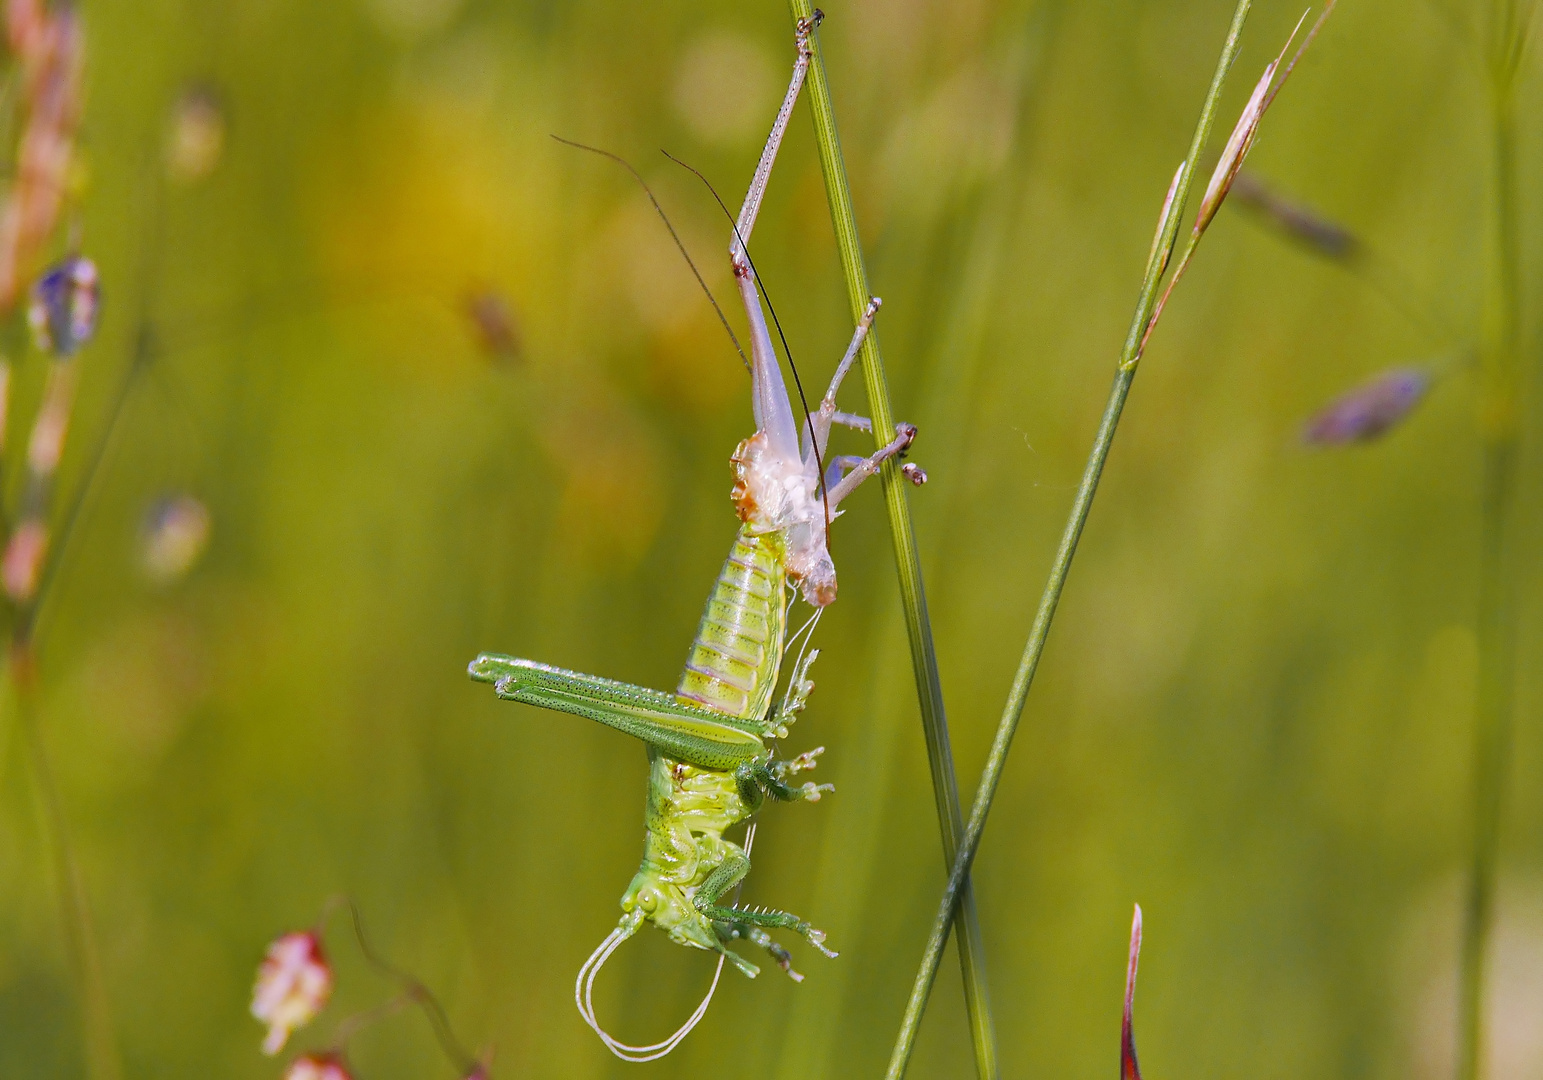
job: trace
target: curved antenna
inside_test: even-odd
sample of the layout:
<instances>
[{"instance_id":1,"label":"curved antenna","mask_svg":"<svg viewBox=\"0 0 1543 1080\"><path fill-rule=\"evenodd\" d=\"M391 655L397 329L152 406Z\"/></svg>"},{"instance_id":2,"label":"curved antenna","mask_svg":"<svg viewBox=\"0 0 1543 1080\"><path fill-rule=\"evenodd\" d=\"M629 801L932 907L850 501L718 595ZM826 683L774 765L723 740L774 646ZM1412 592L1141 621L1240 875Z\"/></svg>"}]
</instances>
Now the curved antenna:
<instances>
[{"instance_id":1,"label":"curved antenna","mask_svg":"<svg viewBox=\"0 0 1543 1080\"><path fill-rule=\"evenodd\" d=\"M662 153L673 162L694 174L703 182L730 222L735 236L767 307L786 354L809 432L819 475L818 482L824 506L827 552L831 545L830 535L831 515L823 461L806 398L791 350L768 292L750 255L748 245L739 231L738 223L706 176L688 163L661 149Z\"/></svg>"},{"instance_id":2,"label":"curved antenna","mask_svg":"<svg viewBox=\"0 0 1543 1080\"><path fill-rule=\"evenodd\" d=\"M552 134L554 140L565 145L598 154L618 163L628 170L643 189L657 213L668 229L677 247L713 308L748 372L752 368L723 311L708 287L677 232L646 182L632 165L617 154Z\"/></svg>"}]
</instances>

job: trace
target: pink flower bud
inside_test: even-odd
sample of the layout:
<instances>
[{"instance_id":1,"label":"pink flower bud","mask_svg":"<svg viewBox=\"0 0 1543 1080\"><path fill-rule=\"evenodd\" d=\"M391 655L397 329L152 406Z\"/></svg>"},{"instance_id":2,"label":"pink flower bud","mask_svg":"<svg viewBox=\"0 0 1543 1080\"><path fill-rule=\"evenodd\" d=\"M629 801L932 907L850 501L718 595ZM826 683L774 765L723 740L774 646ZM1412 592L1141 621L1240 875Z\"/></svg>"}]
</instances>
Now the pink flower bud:
<instances>
[{"instance_id":1,"label":"pink flower bud","mask_svg":"<svg viewBox=\"0 0 1543 1080\"><path fill-rule=\"evenodd\" d=\"M18 603L30 600L36 589L42 564L48 545L48 529L40 519L32 518L20 524L11 537L0 560L0 580L7 595Z\"/></svg>"},{"instance_id":2,"label":"pink flower bud","mask_svg":"<svg viewBox=\"0 0 1543 1080\"><path fill-rule=\"evenodd\" d=\"M353 1080L351 1075L341 1060L335 1055L308 1055L297 1058L284 1073L284 1080Z\"/></svg>"},{"instance_id":3,"label":"pink flower bud","mask_svg":"<svg viewBox=\"0 0 1543 1080\"><path fill-rule=\"evenodd\" d=\"M328 1002L333 984L333 973L324 956L319 938L312 932L297 932L281 936L271 944L258 972L251 1008L253 1016L270 1027L263 1044L263 1052L273 1056L282 1050L291 1032L312 1020ZM347 1080L347 1074L338 1064L336 1073L297 1074L292 1066L287 1080Z\"/></svg>"}]
</instances>

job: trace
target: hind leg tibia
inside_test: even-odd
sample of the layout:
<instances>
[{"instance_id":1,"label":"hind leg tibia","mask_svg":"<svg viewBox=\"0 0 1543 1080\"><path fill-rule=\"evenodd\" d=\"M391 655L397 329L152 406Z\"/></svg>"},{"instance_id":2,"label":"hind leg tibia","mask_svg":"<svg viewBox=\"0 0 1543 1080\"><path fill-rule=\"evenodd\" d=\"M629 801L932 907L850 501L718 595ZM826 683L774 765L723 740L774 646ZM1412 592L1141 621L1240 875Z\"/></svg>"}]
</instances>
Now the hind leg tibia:
<instances>
[{"instance_id":1,"label":"hind leg tibia","mask_svg":"<svg viewBox=\"0 0 1543 1080\"><path fill-rule=\"evenodd\" d=\"M744 878L750 867L749 859L741 854L730 852L719 867L709 874L693 897L693 904L704 916L716 923L724 923L736 929L743 927L747 937L752 929L788 929L800 934L812 945L827 956L834 958L837 954L824 946L825 934L794 914L774 909L721 905L716 902Z\"/></svg>"}]
</instances>

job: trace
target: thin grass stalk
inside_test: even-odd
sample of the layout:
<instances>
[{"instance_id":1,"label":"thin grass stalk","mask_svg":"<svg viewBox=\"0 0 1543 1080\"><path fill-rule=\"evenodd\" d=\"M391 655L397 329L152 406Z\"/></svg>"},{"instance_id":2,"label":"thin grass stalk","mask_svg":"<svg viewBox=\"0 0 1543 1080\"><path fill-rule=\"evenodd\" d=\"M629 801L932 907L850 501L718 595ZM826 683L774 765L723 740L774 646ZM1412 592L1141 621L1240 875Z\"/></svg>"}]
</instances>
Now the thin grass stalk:
<instances>
[{"instance_id":1,"label":"thin grass stalk","mask_svg":"<svg viewBox=\"0 0 1543 1080\"><path fill-rule=\"evenodd\" d=\"M1472 844L1460 960L1457 1078L1475 1080L1482 1075L1487 957L1493 924L1500 828L1512 739L1515 681L1516 623L1514 538L1521 379L1520 259L1515 148L1515 80L1527 33L1515 0L1497 0L1493 10L1489 56L1495 196L1492 215L1491 332L1482 367L1480 428L1483 448L1482 519L1478 632L1480 663L1472 769Z\"/></svg>"},{"instance_id":2,"label":"thin grass stalk","mask_svg":"<svg viewBox=\"0 0 1543 1080\"><path fill-rule=\"evenodd\" d=\"M930 620L904 480L891 460L882 467L881 480L888 515L940 829L945 865L954 865L964 825ZM812 53L807 89L830 210L854 321L860 318L871 297L819 39L818 31L809 36ZM972 888L966 878L959 886L960 959L977 1073L981 1080L995 1080L999 1071L984 963L984 950ZM875 440L882 447L895 427L877 332L868 333L861 357ZM815 19L815 12L810 0L789 0L794 21Z\"/></svg>"},{"instance_id":3,"label":"thin grass stalk","mask_svg":"<svg viewBox=\"0 0 1543 1080\"><path fill-rule=\"evenodd\" d=\"M1218 101L1236 52L1252 0L1239 0L1184 164L1165 207L1120 361L1095 440L984 769L966 830L951 870L908 1003L886 1073L888 1080L900 1080L907 1068L961 893L979 844L1075 552L1138 367L1140 349L1155 306L1164 268L1181 224L1188 191L1215 118Z\"/></svg>"},{"instance_id":4,"label":"thin grass stalk","mask_svg":"<svg viewBox=\"0 0 1543 1080\"><path fill-rule=\"evenodd\" d=\"M25 645L12 644L9 662L11 703L23 741L37 799L41 827L53 865L59 910L69 960L80 990L87 1077L93 1080L121 1080L122 1072L117 1053L112 1014L84 882L71 840L61 801L37 720L36 683L33 657Z\"/></svg>"}]
</instances>

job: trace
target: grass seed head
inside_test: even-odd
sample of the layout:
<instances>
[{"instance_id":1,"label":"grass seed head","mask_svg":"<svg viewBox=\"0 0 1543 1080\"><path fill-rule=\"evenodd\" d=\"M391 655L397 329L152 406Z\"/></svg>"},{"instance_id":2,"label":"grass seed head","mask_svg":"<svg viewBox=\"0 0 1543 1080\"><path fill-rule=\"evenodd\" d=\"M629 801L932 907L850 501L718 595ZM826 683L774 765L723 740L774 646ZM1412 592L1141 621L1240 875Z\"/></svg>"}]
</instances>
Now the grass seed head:
<instances>
[{"instance_id":1,"label":"grass seed head","mask_svg":"<svg viewBox=\"0 0 1543 1080\"><path fill-rule=\"evenodd\" d=\"M1236 176L1231 196L1288 237L1324 257L1335 260L1348 261L1354 259L1361 250L1360 241L1347 228L1280 193L1251 170L1245 169Z\"/></svg>"},{"instance_id":2,"label":"grass seed head","mask_svg":"<svg viewBox=\"0 0 1543 1080\"><path fill-rule=\"evenodd\" d=\"M35 595L49 540L47 526L38 518L31 518L21 523L12 534L0 559L0 581L8 597L19 604L30 601Z\"/></svg>"},{"instance_id":3,"label":"grass seed head","mask_svg":"<svg viewBox=\"0 0 1543 1080\"><path fill-rule=\"evenodd\" d=\"M1193 237L1198 238L1210 224L1230 191L1255 141L1260 123L1297 64L1334 8L1335 0L1330 0L1289 62L1282 68L1286 55L1307 17L1305 12L1277 57L1266 68L1243 110L1229 137L1207 186L1192 232Z\"/></svg>"},{"instance_id":4,"label":"grass seed head","mask_svg":"<svg viewBox=\"0 0 1543 1080\"><path fill-rule=\"evenodd\" d=\"M33 286L28 311L28 321L39 349L58 357L72 356L94 336L99 308L99 276L95 263L88 258L72 255L60 261L43 274Z\"/></svg>"}]
</instances>

